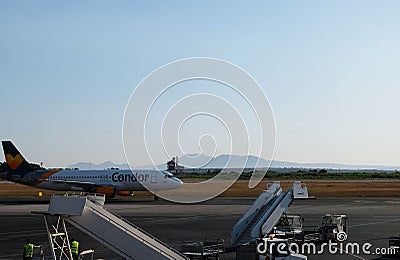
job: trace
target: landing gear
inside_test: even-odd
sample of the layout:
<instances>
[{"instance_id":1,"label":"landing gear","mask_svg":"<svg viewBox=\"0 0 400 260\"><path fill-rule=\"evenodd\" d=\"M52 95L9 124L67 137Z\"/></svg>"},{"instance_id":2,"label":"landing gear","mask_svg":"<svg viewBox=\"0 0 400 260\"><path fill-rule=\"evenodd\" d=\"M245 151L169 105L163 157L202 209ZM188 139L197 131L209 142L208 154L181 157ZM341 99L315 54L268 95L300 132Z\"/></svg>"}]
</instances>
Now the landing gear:
<instances>
[{"instance_id":1,"label":"landing gear","mask_svg":"<svg viewBox=\"0 0 400 260\"><path fill-rule=\"evenodd\" d=\"M160 198L156 195L154 195L154 201L158 201L159 199Z\"/></svg>"}]
</instances>

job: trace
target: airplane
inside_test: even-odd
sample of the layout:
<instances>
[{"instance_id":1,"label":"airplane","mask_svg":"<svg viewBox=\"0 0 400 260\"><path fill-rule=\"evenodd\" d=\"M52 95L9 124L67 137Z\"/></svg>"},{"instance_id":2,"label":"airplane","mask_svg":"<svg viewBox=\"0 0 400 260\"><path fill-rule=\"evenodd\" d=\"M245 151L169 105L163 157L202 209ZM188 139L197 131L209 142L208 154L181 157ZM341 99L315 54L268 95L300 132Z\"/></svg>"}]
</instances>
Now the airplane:
<instances>
[{"instance_id":1,"label":"airplane","mask_svg":"<svg viewBox=\"0 0 400 260\"><path fill-rule=\"evenodd\" d=\"M36 164L28 163L11 141L2 141L6 167L3 166L0 174L0 178L25 185L49 190L66 191L72 191L96 193L102 193L108 198L112 198L116 195L127 196L132 196L135 191L144 191L149 190L154 193L154 200L158 200L157 192L163 190L169 190L176 189L182 186L183 182L167 171L147 170L123 170L115 169L105 170L51 169L45 169Z\"/></svg>"}]
</instances>

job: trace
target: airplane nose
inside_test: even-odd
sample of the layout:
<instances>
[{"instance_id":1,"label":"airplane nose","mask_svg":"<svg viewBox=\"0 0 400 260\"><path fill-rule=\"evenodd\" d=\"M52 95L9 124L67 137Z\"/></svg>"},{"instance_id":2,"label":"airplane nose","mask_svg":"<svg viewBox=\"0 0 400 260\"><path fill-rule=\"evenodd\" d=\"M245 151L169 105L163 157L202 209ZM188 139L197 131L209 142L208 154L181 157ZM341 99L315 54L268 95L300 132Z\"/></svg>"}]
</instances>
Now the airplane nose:
<instances>
[{"instance_id":1,"label":"airplane nose","mask_svg":"<svg viewBox=\"0 0 400 260\"><path fill-rule=\"evenodd\" d=\"M174 186L177 186L174 188L179 188L183 186L183 182L179 179L177 178L173 178L175 179L174 182L175 182Z\"/></svg>"}]
</instances>

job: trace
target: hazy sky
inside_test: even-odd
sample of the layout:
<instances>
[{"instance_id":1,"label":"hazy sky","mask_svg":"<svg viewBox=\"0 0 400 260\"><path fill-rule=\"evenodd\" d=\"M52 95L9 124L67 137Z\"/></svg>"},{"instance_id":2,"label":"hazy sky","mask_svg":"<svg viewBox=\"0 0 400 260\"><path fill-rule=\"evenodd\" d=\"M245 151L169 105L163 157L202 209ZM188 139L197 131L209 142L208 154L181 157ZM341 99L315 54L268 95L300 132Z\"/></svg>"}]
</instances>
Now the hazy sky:
<instances>
[{"instance_id":1,"label":"hazy sky","mask_svg":"<svg viewBox=\"0 0 400 260\"><path fill-rule=\"evenodd\" d=\"M144 77L160 66L175 60L196 56L214 57L232 62L243 68L258 81L269 98L276 119L276 144L275 159L303 162L325 162L400 165L400 102L400 2L392 0L255 1L22 1L0 1L0 83L2 119L0 125L0 138L13 140L28 160L39 162L43 161L48 166L62 166L80 161L102 162L108 160L120 163L125 162L122 143L122 122L124 110L131 93ZM185 152L199 152L197 142L183 140ZM200 129L197 124L188 124L186 128Z\"/></svg>"}]
</instances>

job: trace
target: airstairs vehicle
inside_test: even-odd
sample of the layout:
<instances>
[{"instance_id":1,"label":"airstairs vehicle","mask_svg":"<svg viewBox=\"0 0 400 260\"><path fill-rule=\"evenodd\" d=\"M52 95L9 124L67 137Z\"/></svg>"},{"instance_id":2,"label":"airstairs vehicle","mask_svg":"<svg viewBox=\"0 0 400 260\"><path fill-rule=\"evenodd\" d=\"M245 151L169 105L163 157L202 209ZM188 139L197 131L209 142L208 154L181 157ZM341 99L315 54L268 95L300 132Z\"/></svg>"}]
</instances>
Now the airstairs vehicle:
<instances>
[{"instance_id":1,"label":"airstairs vehicle","mask_svg":"<svg viewBox=\"0 0 400 260\"><path fill-rule=\"evenodd\" d=\"M31 212L37 214L42 214L44 218L53 259L72 259L71 250L66 226L64 222L67 222L106 246L124 259L148 259L163 260L167 259L186 260L188 258L173 248L164 243L133 224L116 215L104 208L105 195L84 196L72 195L52 195L48 209L46 212Z\"/></svg>"},{"instance_id":2,"label":"airstairs vehicle","mask_svg":"<svg viewBox=\"0 0 400 260\"><path fill-rule=\"evenodd\" d=\"M288 254L279 254L276 252L270 252L267 250L264 254L256 250L261 240L273 248L275 245L284 243L288 244L289 240L285 238L275 238L268 236L275 231L282 235L299 231L302 232L302 219L298 216L291 216L292 223L284 223L283 215L287 217L288 209L294 199L308 199L308 190L304 183L299 181L295 181L288 191L284 192L281 187L280 182L276 181L266 187L268 189L261 193L251 206L239 220L233 228L231 234L231 243L237 246L237 260L247 256L253 259L277 259L281 260L296 259L308 259L303 255L287 253ZM287 222L290 219L286 218ZM278 225L280 223L283 225Z\"/></svg>"}]
</instances>

